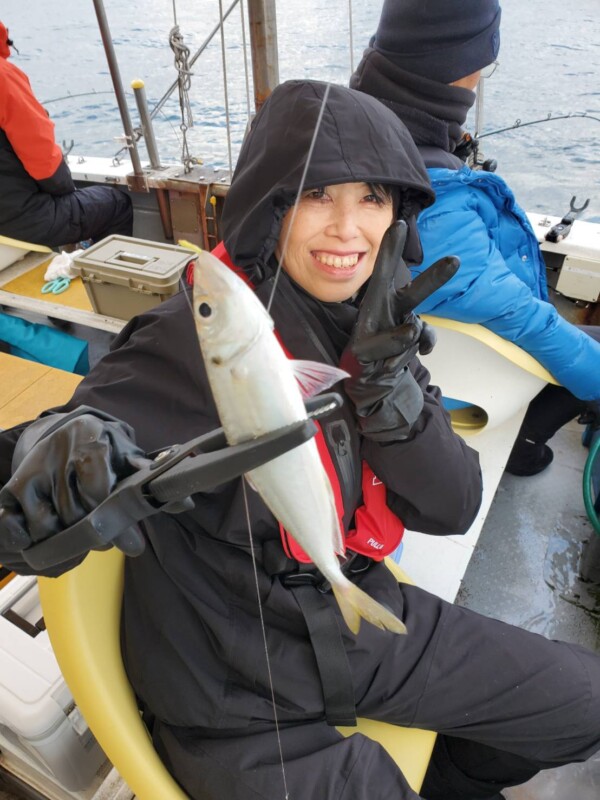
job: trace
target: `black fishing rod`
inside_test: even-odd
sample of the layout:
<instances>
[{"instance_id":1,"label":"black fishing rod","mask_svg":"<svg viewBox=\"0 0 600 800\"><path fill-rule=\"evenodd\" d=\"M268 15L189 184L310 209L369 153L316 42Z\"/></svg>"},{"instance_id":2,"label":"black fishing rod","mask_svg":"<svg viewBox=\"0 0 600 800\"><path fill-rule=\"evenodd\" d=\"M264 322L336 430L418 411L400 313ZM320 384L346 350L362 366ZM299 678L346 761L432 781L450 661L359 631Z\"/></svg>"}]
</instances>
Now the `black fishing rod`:
<instances>
[{"instance_id":1,"label":"black fishing rod","mask_svg":"<svg viewBox=\"0 0 600 800\"><path fill-rule=\"evenodd\" d=\"M41 101L41 105L46 105L55 102L76 98L87 96L92 96L96 95L109 94L114 95L114 90L105 90L99 91L93 90L91 91L74 94L69 94L59 97Z\"/></svg>"},{"instance_id":2,"label":"black fishing rod","mask_svg":"<svg viewBox=\"0 0 600 800\"><path fill-rule=\"evenodd\" d=\"M462 159L475 169L479 168L489 172L496 172L497 162L493 158L482 160L479 151L479 144L481 139L491 136L530 126L558 120L575 119L587 119L600 122L600 117L584 112L570 112L566 114L554 114L550 111L546 117L523 122L518 118L512 125L482 133L477 133L473 135L465 131L455 151L455 155Z\"/></svg>"},{"instance_id":3,"label":"black fishing rod","mask_svg":"<svg viewBox=\"0 0 600 800\"><path fill-rule=\"evenodd\" d=\"M588 119L600 122L600 118L585 112L571 112L567 114L559 115L555 115L551 112L544 118L523 122L518 118L512 125L485 133L476 135L478 140L486 137L521 128L533 125L540 124L551 121L569 119Z\"/></svg>"}]
</instances>

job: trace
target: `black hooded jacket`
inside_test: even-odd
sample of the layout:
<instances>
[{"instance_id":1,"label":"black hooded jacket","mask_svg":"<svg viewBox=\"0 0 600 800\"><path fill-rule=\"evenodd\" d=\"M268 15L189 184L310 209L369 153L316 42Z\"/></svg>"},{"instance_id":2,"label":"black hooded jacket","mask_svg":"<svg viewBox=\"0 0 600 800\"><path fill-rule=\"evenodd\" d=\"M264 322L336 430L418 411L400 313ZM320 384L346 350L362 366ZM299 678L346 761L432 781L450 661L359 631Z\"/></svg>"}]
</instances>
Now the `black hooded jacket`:
<instances>
[{"instance_id":1,"label":"black hooded jacket","mask_svg":"<svg viewBox=\"0 0 600 800\"><path fill-rule=\"evenodd\" d=\"M415 221L419 211L433 203L435 197L421 159L408 131L395 115L382 108L379 102L366 94L314 81L289 81L275 89L266 105L257 114L240 153L222 224L223 238L229 254L238 266L264 270L276 246L283 217L294 201L301 183L305 189L350 182L368 182L399 186L402 193L397 215L409 223L410 232L405 255L409 261L420 263L421 255ZM323 108L323 97L327 91L327 103ZM314 130L318 132L313 143Z\"/></svg>"},{"instance_id":2,"label":"black hooded jacket","mask_svg":"<svg viewBox=\"0 0 600 800\"><path fill-rule=\"evenodd\" d=\"M44 233L60 224L53 198L73 194L75 188L69 169L54 138L54 127L45 110L34 96L27 76L7 59L0 56L0 234L44 244Z\"/></svg>"},{"instance_id":3,"label":"black hooded jacket","mask_svg":"<svg viewBox=\"0 0 600 800\"><path fill-rule=\"evenodd\" d=\"M195 498L195 510L176 515L159 514L144 523L149 545L140 557L127 560L123 621L123 651L130 680L146 708L167 724L186 727L237 728L274 717L256 594L258 589L264 617L280 723L323 717L323 697L305 621L293 595L273 573L272 564L282 553L278 524L254 491L248 497L251 527L258 567L258 587L255 581L241 481L236 481ZM84 404L107 411L133 425L139 446L150 452L214 429L219 423L198 345L187 290L131 321L118 337L112 350L80 385L66 410ZM477 454L454 435L425 369L415 361L413 370L425 392L425 406L409 440L386 445L360 440L349 402L322 425L342 489L347 527L361 501L361 459L365 459L388 488L388 504L409 528L437 534L462 533L470 526L480 502L481 484ZM307 153L315 123L315 100L323 85L297 82L282 85L258 116L241 155L223 217L226 244L235 260L252 268L260 255L267 270L271 236L275 242L281 219L280 208L293 199L293 186ZM423 168L405 130L390 111L364 95L357 97L356 113L351 114L334 86L309 170L311 183L371 180L400 183L417 205L431 199ZM271 311L283 344L296 358L337 363L348 327L334 309L309 298L282 275ZM388 645L385 633L365 623L355 637L340 623L357 692L368 684ZM383 603L393 604L395 580L385 566L376 564L359 578L362 587ZM0 465L7 464L14 437L8 433L0 442ZM257 287L258 296L266 303L274 278L268 274ZM253 144L261 136L273 136L273 147ZM389 160L380 153L388 142L396 157ZM385 164L394 164L394 174L387 173ZM281 202L281 189L291 192ZM338 614L335 599L326 595Z\"/></svg>"}]
</instances>

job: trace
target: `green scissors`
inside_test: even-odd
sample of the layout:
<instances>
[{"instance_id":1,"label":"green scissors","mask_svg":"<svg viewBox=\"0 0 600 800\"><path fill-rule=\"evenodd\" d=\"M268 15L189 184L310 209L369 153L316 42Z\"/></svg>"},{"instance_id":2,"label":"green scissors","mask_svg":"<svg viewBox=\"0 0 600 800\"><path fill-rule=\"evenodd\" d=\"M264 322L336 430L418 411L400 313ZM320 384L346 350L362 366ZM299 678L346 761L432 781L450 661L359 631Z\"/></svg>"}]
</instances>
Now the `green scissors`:
<instances>
[{"instance_id":1,"label":"green scissors","mask_svg":"<svg viewBox=\"0 0 600 800\"><path fill-rule=\"evenodd\" d=\"M67 277L58 277L45 283L41 290L42 294L52 293L53 294L59 294L67 290L70 285L71 279Z\"/></svg>"}]
</instances>

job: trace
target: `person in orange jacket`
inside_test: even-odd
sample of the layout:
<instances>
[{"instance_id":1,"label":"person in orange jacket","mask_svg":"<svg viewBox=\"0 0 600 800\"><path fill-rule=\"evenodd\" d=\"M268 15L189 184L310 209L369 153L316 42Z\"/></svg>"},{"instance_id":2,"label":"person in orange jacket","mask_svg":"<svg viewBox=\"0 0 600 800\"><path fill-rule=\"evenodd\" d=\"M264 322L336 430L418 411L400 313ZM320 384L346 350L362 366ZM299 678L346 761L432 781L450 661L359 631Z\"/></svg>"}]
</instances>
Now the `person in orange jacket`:
<instances>
[{"instance_id":1,"label":"person in orange jacket","mask_svg":"<svg viewBox=\"0 0 600 800\"><path fill-rule=\"evenodd\" d=\"M23 71L8 61L12 44L7 29L0 21L0 187L0 234L13 238L54 247L90 239L98 240L110 234L131 235L133 220L132 204L128 194L113 186L94 186L77 189L59 146L54 139L54 125L32 91L29 80Z\"/></svg>"}]
</instances>

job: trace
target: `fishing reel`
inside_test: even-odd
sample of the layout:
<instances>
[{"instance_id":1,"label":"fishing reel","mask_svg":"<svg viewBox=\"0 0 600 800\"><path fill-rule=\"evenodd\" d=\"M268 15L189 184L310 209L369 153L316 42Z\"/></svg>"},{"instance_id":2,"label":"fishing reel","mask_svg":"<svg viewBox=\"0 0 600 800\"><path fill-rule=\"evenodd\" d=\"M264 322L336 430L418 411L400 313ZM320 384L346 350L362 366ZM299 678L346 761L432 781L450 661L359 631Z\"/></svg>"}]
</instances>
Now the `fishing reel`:
<instances>
[{"instance_id":1,"label":"fishing reel","mask_svg":"<svg viewBox=\"0 0 600 800\"><path fill-rule=\"evenodd\" d=\"M484 159L480 149L480 144L478 138L465 131L462 137L454 152L454 154L468 165L472 170L482 170L488 172L495 172L497 168L497 161L494 159Z\"/></svg>"}]
</instances>

